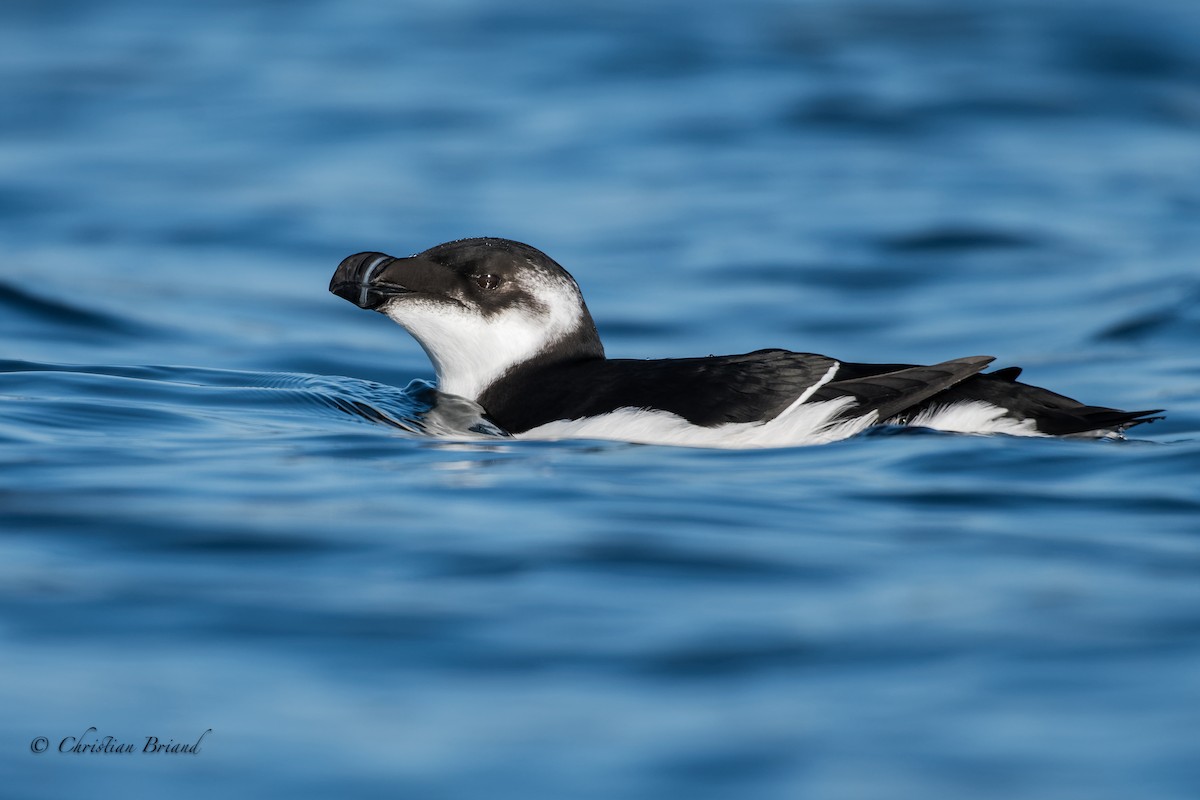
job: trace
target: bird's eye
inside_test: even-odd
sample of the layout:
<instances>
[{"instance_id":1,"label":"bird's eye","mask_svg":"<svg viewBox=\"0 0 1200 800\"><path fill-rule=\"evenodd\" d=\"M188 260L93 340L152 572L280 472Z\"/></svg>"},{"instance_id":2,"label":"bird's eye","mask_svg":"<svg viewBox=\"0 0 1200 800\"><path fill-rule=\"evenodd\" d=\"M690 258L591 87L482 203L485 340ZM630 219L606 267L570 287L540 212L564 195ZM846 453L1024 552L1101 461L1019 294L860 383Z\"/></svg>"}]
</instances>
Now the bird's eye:
<instances>
[{"instance_id":1,"label":"bird's eye","mask_svg":"<svg viewBox=\"0 0 1200 800\"><path fill-rule=\"evenodd\" d=\"M487 274L476 277L476 282L482 289L491 290L497 288L501 282L500 276L493 274Z\"/></svg>"}]
</instances>

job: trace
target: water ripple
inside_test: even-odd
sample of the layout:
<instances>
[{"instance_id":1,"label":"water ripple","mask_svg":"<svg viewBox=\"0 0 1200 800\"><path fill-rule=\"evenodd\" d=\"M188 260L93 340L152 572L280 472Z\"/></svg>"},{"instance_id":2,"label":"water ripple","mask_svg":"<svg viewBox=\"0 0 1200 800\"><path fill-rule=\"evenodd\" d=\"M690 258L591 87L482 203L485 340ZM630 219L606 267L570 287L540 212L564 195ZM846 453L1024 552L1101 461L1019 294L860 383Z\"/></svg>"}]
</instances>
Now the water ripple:
<instances>
[{"instance_id":1,"label":"water ripple","mask_svg":"<svg viewBox=\"0 0 1200 800\"><path fill-rule=\"evenodd\" d=\"M461 398L438 394L428 381L413 381L404 390L357 379L282 373L259 373L184 367L148 366L68 366L4 360L0 365L0 400L8 400L12 410L5 419L17 426L8 433L20 437L23 430L47 429L111 435L177 433L211 422L269 429L288 425L289 419L320 426L320 418L331 414L377 423L408 434L467 437L506 435L483 418L480 407Z\"/></svg>"}]
</instances>

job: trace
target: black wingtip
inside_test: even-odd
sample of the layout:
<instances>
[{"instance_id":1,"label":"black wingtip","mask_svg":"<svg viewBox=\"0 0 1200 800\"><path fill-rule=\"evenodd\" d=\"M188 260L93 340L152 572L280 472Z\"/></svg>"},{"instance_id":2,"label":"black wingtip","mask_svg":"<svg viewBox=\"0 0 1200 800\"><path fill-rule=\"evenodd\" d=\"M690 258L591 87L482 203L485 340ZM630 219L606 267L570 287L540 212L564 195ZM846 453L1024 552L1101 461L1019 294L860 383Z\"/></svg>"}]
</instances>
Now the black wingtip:
<instances>
[{"instance_id":1,"label":"black wingtip","mask_svg":"<svg viewBox=\"0 0 1200 800\"><path fill-rule=\"evenodd\" d=\"M1123 430L1136 425L1154 422L1160 420L1165 419L1164 409L1154 409L1134 412L1124 412L1127 421L1120 423L1120 429Z\"/></svg>"},{"instance_id":2,"label":"black wingtip","mask_svg":"<svg viewBox=\"0 0 1200 800\"><path fill-rule=\"evenodd\" d=\"M1125 411L1111 408L1082 406L1057 415L1039 420L1039 429L1054 435L1067 435L1092 434L1098 432L1122 432L1134 426L1153 422L1164 418L1162 409L1135 411Z\"/></svg>"}]
</instances>

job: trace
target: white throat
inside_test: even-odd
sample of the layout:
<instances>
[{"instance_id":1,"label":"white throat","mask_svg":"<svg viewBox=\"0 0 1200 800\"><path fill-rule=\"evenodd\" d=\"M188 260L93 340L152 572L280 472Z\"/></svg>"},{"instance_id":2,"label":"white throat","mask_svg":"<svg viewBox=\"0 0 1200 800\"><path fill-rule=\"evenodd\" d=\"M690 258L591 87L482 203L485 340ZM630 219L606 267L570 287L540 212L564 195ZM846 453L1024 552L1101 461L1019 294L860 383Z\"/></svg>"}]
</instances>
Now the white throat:
<instances>
[{"instance_id":1,"label":"white throat","mask_svg":"<svg viewBox=\"0 0 1200 800\"><path fill-rule=\"evenodd\" d=\"M475 400L510 368L535 356L573 332L581 320L574 304L553 303L543 312L517 307L502 311L489 317L470 307L420 298L400 298L384 310L387 316L408 330L428 354L435 368L439 391Z\"/></svg>"}]
</instances>

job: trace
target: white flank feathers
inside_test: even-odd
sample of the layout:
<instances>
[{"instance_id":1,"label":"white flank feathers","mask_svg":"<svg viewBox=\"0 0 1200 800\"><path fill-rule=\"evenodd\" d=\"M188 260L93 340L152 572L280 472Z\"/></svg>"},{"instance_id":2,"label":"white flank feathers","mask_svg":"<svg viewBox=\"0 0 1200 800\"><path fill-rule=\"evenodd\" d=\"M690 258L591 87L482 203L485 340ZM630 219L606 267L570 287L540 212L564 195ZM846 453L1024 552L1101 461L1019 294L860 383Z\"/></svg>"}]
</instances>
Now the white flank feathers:
<instances>
[{"instance_id":1,"label":"white flank feathers","mask_svg":"<svg viewBox=\"0 0 1200 800\"><path fill-rule=\"evenodd\" d=\"M850 397L812 403L795 402L782 414L768 422L731 423L708 427L693 425L678 415L660 410L626 408L596 417L550 422L515 437L542 440L583 439L611 440L647 444L739 449L782 447L822 444L847 438L860 433L878 422L874 411L862 416L838 419L842 412L854 404ZM1016 420L1006 417L1004 409L982 401L972 401L930 408L915 416L907 425L949 432L976 434L1001 434L1032 437L1047 436L1038 431L1033 419ZM819 388L819 384L805 392L803 399Z\"/></svg>"},{"instance_id":2,"label":"white flank feathers","mask_svg":"<svg viewBox=\"0 0 1200 800\"><path fill-rule=\"evenodd\" d=\"M784 413L767 422L728 423L710 427L693 425L678 415L666 411L626 408L595 417L550 422L520 434L515 438L546 440L589 439L612 440L646 444L743 449L794 446L826 443L850 437L876 423L875 412L855 418L837 420L838 414L854 403L850 397L792 406Z\"/></svg>"},{"instance_id":3,"label":"white flank feathers","mask_svg":"<svg viewBox=\"0 0 1200 800\"><path fill-rule=\"evenodd\" d=\"M982 401L967 401L948 405L935 405L914 416L907 424L914 427L923 427L948 432L979 434L998 433L1021 436L1042 436L1046 435L1037 430L1034 419L1017 420L1005 416L1005 409Z\"/></svg>"}]
</instances>

